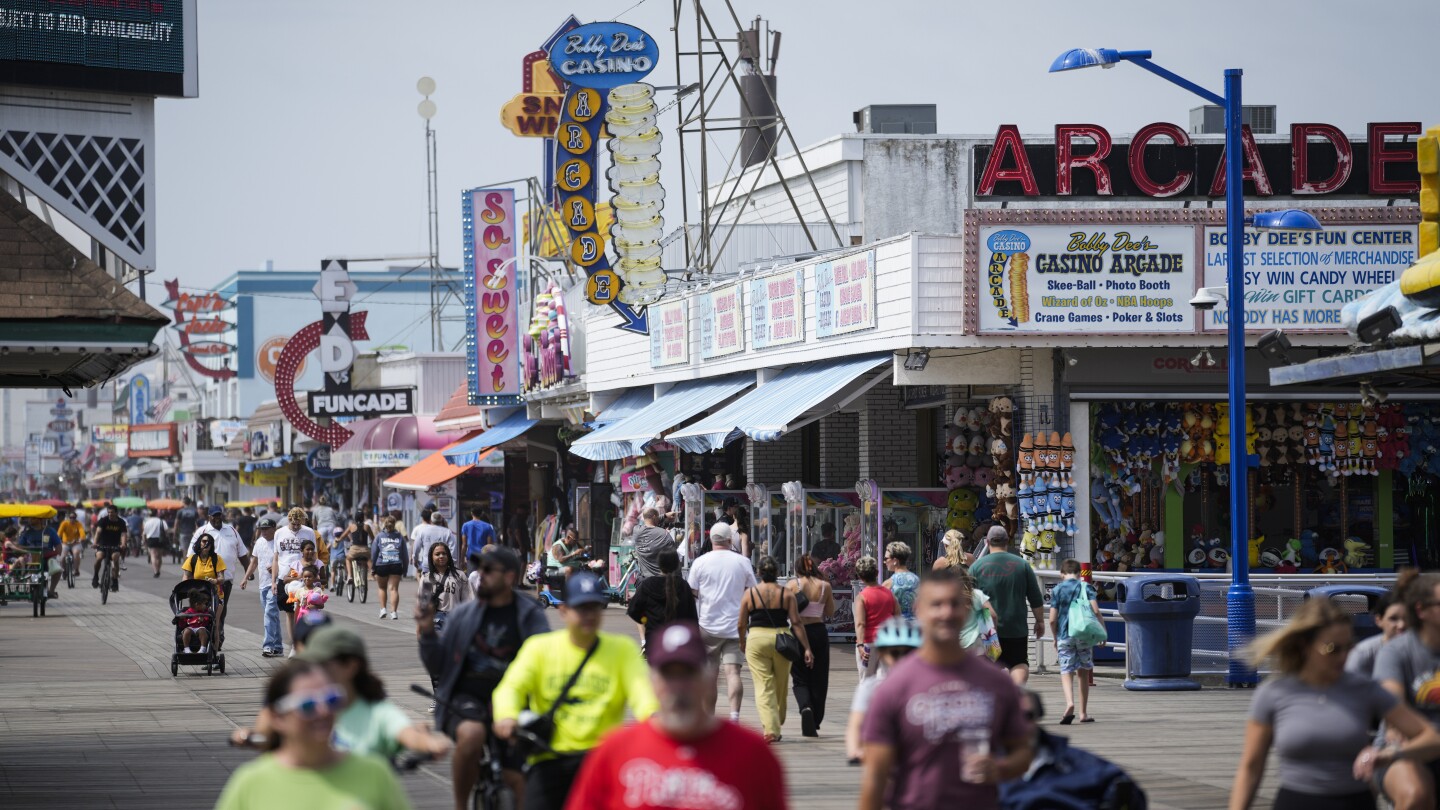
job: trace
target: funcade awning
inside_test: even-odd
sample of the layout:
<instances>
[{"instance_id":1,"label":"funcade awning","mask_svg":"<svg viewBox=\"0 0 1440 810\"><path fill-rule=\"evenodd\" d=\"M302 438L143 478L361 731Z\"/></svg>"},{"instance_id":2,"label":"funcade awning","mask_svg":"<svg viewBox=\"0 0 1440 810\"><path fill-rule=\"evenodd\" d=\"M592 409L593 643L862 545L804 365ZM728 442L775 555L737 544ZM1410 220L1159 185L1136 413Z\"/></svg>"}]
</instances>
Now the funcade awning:
<instances>
[{"instance_id":1,"label":"funcade awning","mask_svg":"<svg viewBox=\"0 0 1440 810\"><path fill-rule=\"evenodd\" d=\"M478 431L437 451L406 469L384 481L384 486L395 489L422 491L445 484L474 468L475 464L457 465L452 464L445 458L445 453L480 435ZM498 451L492 449L481 454L479 461Z\"/></svg>"},{"instance_id":2,"label":"funcade awning","mask_svg":"<svg viewBox=\"0 0 1440 810\"><path fill-rule=\"evenodd\" d=\"M761 442L775 441L785 434L843 408L883 379L885 375L870 372L892 362L892 354L885 353L814 362L787 368L776 377L717 412L667 436L666 440L691 453L703 453L719 449L743 436Z\"/></svg>"},{"instance_id":3,"label":"funcade awning","mask_svg":"<svg viewBox=\"0 0 1440 810\"><path fill-rule=\"evenodd\" d=\"M492 449L521 436L539 422L527 418L525 409L521 408L498 424L474 437L442 450L440 452L449 464L459 466L477 464L482 456Z\"/></svg>"},{"instance_id":4,"label":"funcade awning","mask_svg":"<svg viewBox=\"0 0 1440 810\"><path fill-rule=\"evenodd\" d=\"M681 382L632 415L609 424L576 441L570 448L573 454L592 460L616 460L643 454L645 445L660 438L664 432L713 407L754 384L754 373L744 373L718 378Z\"/></svg>"}]
</instances>

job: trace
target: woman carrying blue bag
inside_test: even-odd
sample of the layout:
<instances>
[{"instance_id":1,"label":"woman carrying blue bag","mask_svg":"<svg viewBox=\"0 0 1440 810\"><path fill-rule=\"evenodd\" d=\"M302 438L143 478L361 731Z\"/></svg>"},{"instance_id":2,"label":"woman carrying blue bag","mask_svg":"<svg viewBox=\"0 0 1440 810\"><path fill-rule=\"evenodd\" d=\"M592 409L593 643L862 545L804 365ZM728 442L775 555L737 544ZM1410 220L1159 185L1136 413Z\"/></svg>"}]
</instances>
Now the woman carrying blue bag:
<instances>
[{"instance_id":1,"label":"woman carrying blue bag","mask_svg":"<svg viewBox=\"0 0 1440 810\"><path fill-rule=\"evenodd\" d=\"M1100 615L1094 588L1080 579L1081 565L1074 558L1063 561L1059 569L1064 579L1052 590L1049 622L1056 647L1067 708L1059 723L1069 726L1076 717L1074 696L1076 675L1079 671L1079 718L1082 724L1095 721L1087 712L1094 647L1104 643L1107 637Z\"/></svg>"}]
</instances>

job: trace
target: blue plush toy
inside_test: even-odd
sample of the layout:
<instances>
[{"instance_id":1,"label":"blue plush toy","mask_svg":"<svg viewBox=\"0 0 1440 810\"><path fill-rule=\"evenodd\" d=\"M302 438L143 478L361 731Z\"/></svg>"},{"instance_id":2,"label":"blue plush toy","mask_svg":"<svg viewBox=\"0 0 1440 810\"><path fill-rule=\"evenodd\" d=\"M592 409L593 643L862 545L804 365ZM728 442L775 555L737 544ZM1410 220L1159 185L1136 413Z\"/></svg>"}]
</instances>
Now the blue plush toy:
<instances>
[{"instance_id":1,"label":"blue plush toy","mask_svg":"<svg viewBox=\"0 0 1440 810\"><path fill-rule=\"evenodd\" d=\"M1313 566L1318 564L1319 557L1317 552L1316 543L1318 539L1318 533L1313 530L1307 529L1301 532L1299 537L1300 543L1300 552L1303 563L1307 566Z\"/></svg>"}]
</instances>

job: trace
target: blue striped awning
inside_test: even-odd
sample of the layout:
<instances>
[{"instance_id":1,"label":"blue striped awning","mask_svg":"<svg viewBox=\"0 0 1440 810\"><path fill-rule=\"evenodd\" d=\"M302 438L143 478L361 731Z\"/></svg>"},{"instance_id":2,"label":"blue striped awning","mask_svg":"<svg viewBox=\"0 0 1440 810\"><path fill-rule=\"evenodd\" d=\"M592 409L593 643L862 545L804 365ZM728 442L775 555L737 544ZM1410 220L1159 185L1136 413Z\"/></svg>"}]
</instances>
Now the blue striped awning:
<instances>
[{"instance_id":1,"label":"blue striped awning","mask_svg":"<svg viewBox=\"0 0 1440 810\"><path fill-rule=\"evenodd\" d=\"M818 407L828 405L833 409L843 406L869 388L875 378L861 379L874 369L893 360L890 352L814 362L788 368L776 377L717 412L667 436L668 441L691 453L703 453L718 449L744 436L756 441L775 441L786 433L826 414L812 414L812 418L801 419Z\"/></svg>"},{"instance_id":2,"label":"blue striped awning","mask_svg":"<svg viewBox=\"0 0 1440 810\"><path fill-rule=\"evenodd\" d=\"M616 460L643 454L645 445L660 438L664 432L742 391L754 383L753 372L718 378L681 382L643 408L628 417L612 423L577 440L570 448L573 454L592 460Z\"/></svg>"},{"instance_id":3,"label":"blue striped awning","mask_svg":"<svg viewBox=\"0 0 1440 810\"><path fill-rule=\"evenodd\" d=\"M652 403L654 399L653 386L644 386L628 390L615 401L607 407L588 425L594 431L616 423L633 415Z\"/></svg>"},{"instance_id":4,"label":"blue striped awning","mask_svg":"<svg viewBox=\"0 0 1440 810\"><path fill-rule=\"evenodd\" d=\"M526 417L526 409L522 408L498 424L475 437L456 446L442 451L446 461L455 466L465 466L477 464L481 457L490 449L519 437L539 422Z\"/></svg>"}]
</instances>

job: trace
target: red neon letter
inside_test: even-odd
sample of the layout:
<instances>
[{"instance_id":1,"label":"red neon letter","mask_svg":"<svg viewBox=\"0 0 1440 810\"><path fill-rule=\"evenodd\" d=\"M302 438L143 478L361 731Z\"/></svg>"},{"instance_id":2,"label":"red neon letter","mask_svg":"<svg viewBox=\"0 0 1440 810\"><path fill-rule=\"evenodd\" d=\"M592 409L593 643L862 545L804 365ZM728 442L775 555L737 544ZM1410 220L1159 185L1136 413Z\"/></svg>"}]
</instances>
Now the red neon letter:
<instances>
[{"instance_id":1,"label":"red neon letter","mask_svg":"<svg viewBox=\"0 0 1440 810\"><path fill-rule=\"evenodd\" d=\"M1353 149L1349 140L1341 130L1332 125L1315 123L1292 124L1292 194L1324 194L1336 191L1349 180L1353 168ZM1310 137L1319 137L1329 142L1336 151L1336 168L1330 177L1324 180L1310 180L1309 175L1308 150Z\"/></svg>"},{"instance_id":2,"label":"red neon letter","mask_svg":"<svg viewBox=\"0 0 1440 810\"><path fill-rule=\"evenodd\" d=\"M1112 140L1107 130L1097 125L1075 124L1071 125L1057 125L1055 129L1056 151L1056 194L1062 196L1073 195L1073 171L1078 168L1086 169L1094 173L1097 196L1113 196L1113 188L1108 167L1103 161L1109 156L1112 146ZM1095 145L1094 151L1088 155L1074 156L1073 141L1076 137L1089 138Z\"/></svg>"},{"instance_id":3,"label":"red neon letter","mask_svg":"<svg viewBox=\"0 0 1440 810\"><path fill-rule=\"evenodd\" d=\"M1377 195L1411 195L1419 193L1419 183L1414 181L1389 181L1385 179L1385 164L1393 162L1414 164L1417 160L1417 148L1414 143L1398 144L1392 149L1387 147L1385 139L1387 135L1419 135L1424 130L1419 122L1398 123L1372 123L1368 125L1369 165L1369 193Z\"/></svg>"},{"instance_id":4,"label":"red neon letter","mask_svg":"<svg viewBox=\"0 0 1440 810\"><path fill-rule=\"evenodd\" d=\"M1258 150L1249 125L1242 125L1242 152L1244 164L1242 180L1253 182L1257 196L1265 197L1273 196L1273 188L1261 161ZM1210 196L1223 196L1226 192L1226 176L1228 155L1222 155L1210 191Z\"/></svg>"},{"instance_id":5,"label":"red neon letter","mask_svg":"<svg viewBox=\"0 0 1440 810\"><path fill-rule=\"evenodd\" d=\"M1039 189L1025 151L1023 140L1016 125L1000 125L979 185L977 196L992 196L997 182L1008 181L1020 182L1024 196L1039 196ZM1002 168L1007 152L1014 154L1015 168L1011 169Z\"/></svg>"},{"instance_id":6,"label":"red neon letter","mask_svg":"<svg viewBox=\"0 0 1440 810\"><path fill-rule=\"evenodd\" d=\"M1128 153L1128 162L1131 179L1141 192L1152 197L1171 197L1179 194L1189 187L1194 171L1187 169L1177 169L1175 177L1167 183L1158 183L1149 176L1144 163L1145 150L1151 140L1159 136L1168 137L1177 149L1190 146L1191 142L1185 130L1174 124L1161 122L1150 124L1140 129L1132 138Z\"/></svg>"}]
</instances>

